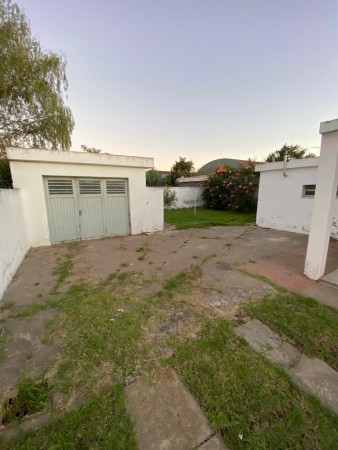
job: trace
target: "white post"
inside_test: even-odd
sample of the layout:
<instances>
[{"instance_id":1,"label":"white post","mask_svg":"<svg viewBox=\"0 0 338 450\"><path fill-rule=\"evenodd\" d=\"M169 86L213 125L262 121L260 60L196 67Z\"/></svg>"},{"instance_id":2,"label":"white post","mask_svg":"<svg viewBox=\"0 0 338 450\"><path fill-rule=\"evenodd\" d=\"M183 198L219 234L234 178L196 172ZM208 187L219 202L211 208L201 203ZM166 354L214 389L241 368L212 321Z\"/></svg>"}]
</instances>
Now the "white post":
<instances>
[{"instance_id":1,"label":"white post","mask_svg":"<svg viewBox=\"0 0 338 450\"><path fill-rule=\"evenodd\" d=\"M194 192L194 216L196 216L196 191L197 189L195 185Z\"/></svg>"},{"instance_id":2,"label":"white post","mask_svg":"<svg viewBox=\"0 0 338 450\"><path fill-rule=\"evenodd\" d=\"M317 280L324 275L328 248L331 231L338 181L338 119L321 123L319 132L322 134L321 149L318 170L316 188L306 257L304 273L310 279Z\"/></svg>"}]
</instances>

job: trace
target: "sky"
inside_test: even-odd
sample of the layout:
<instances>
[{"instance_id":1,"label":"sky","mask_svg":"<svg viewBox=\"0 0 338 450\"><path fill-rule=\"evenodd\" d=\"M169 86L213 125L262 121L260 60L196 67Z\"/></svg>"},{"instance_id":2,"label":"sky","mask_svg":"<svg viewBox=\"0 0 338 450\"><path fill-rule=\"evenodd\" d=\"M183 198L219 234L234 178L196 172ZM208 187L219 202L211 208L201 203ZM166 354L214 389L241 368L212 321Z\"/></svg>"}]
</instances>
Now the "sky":
<instances>
[{"instance_id":1,"label":"sky","mask_svg":"<svg viewBox=\"0 0 338 450\"><path fill-rule=\"evenodd\" d=\"M154 157L157 170L168 170L180 156L193 161L197 169L216 158L261 159L270 152L278 149L285 143L301 145L318 154L320 145L319 122L338 118L338 0L95 0L16 0L31 22L32 34L39 39L44 49L60 52L66 56L69 85L67 103L74 115L75 126L72 138L72 150L80 151L81 144L100 149L106 153Z\"/></svg>"}]
</instances>

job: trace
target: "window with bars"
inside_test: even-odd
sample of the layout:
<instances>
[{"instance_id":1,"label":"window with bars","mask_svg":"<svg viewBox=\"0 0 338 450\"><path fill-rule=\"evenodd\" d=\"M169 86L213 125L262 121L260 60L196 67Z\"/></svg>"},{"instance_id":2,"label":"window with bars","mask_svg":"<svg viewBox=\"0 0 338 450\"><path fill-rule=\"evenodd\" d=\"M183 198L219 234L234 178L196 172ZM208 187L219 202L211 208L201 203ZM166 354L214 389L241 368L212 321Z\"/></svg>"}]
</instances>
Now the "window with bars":
<instances>
[{"instance_id":1,"label":"window with bars","mask_svg":"<svg viewBox=\"0 0 338 450\"><path fill-rule=\"evenodd\" d=\"M100 180L79 180L79 184L80 194L83 195L100 195L101 193L101 184Z\"/></svg>"},{"instance_id":2,"label":"window with bars","mask_svg":"<svg viewBox=\"0 0 338 450\"><path fill-rule=\"evenodd\" d=\"M310 184L312 185L303 185L302 193L302 197L314 197L316 189L316 185L314 184ZM338 198L338 185L337 187L336 195Z\"/></svg>"},{"instance_id":3,"label":"window with bars","mask_svg":"<svg viewBox=\"0 0 338 450\"><path fill-rule=\"evenodd\" d=\"M316 188L316 185L314 184L310 184L312 185L303 185L302 196L305 197L314 197Z\"/></svg>"},{"instance_id":4,"label":"window with bars","mask_svg":"<svg viewBox=\"0 0 338 450\"><path fill-rule=\"evenodd\" d=\"M107 180L106 183L107 194L109 195L126 194L126 185L125 180Z\"/></svg>"},{"instance_id":5,"label":"window with bars","mask_svg":"<svg viewBox=\"0 0 338 450\"><path fill-rule=\"evenodd\" d=\"M67 180L59 179L52 180L54 179L49 179L48 182L48 191L49 195L53 196L54 195L73 195L73 183L71 179Z\"/></svg>"}]
</instances>

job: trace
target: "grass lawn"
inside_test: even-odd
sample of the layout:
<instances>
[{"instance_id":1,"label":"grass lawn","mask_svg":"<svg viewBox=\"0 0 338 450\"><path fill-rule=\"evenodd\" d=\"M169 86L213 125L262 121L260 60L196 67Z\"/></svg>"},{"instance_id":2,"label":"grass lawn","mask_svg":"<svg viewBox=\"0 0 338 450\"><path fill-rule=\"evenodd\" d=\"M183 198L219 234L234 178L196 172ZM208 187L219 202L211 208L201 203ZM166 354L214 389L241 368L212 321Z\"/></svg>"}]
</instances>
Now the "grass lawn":
<instances>
[{"instance_id":1,"label":"grass lawn","mask_svg":"<svg viewBox=\"0 0 338 450\"><path fill-rule=\"evenodd\" d=\"M247 303L244 308L245 312L252 317L260 320L266 324L272 329L299 347L301 351L311 356L323 359L325 361L335 369L338 370L338 310L318 303L315 300L293 293L282 292L274 296L269 297L257 303Z\"/></svg>"},{"instance_id":2,"label":"grass lawn","mask_svg":"<svg viewBox=\"0 0 338 450\"><path fill-rule=\"evenodd\" d=\"M255 214L251 213L241 213L233 211L221 211L202 208L197 208L195 217L193 208L185 208L183 209L164 209L164 219L165 223L169 223L176 226L177 229L196 228L215 226L223 226L230 225L234 226L245 225L246 223L255 221Z\"/></svg>"},{"instance_id":3,"label":"grass lawn","mask_svg":"<svg viewBox=\"0 0 338 450\"><path fill-rule=\"evenodd\" d=\"M199 339L177 347L174 363L190 391L194 395L205 412L214 430L221 434L226 445L231 449L330 449L337 448L338 436L338 419L316 400L305 393L292 383L284 371L270 364L266 359L249 348L245 341L235 336L229 323L223 319L207 323Z\"/></svg>"},{"instance_id":4,"label":"grass lawn","mask_svg":"<svg viewBox=\"0 0 338 450\"><path fill-rule=\"evenodd\" d=\"M58 309L58 315L47 331L45 341L58 344L62 350L61 356L49 381L49 388L62 395L61 406L55 411L53 420L42 428L7 442L0 442L0 449L117 449L132 450L137 448L133 426L124 405L124 386L130 376L142 376L150 379L156 368L165 365L174 366L206 414L214 431L220 433L226 445L232 449L313 449L332 450L338 441L338 418L334 416L320 403L294 385L283 370L273 366L262 356L257 354L240 338L233 333L231 320L219 317L214 310L203 307L197 302L199 296L205 295L205 288L200 283L201 270L193 266L189 271L180 273L164 281L159 291L145 296L138 295L141 289L159 281L155 279L144 279L141 274L124 271L112 274L96 288L85 285L73 286L63 298L53 300L53 307ZM173 334L157 333L175 317L182 317L186 317ZM315 319L320 310L310 312L313 305L304 303L303 308L293 313L313 315L312 326L316 328ZM168 360L163 359L163 350L169 346L174 349L174 357ZM38 309L29 308L21 316L34 315ZM314 351L316 340L308 341L308 347ZM323 319L331 330L331 322ZM46 303L41 303L41 309L46 308ZM78 400L82 405L75 407Z\"/></svg>"}]
</instances>

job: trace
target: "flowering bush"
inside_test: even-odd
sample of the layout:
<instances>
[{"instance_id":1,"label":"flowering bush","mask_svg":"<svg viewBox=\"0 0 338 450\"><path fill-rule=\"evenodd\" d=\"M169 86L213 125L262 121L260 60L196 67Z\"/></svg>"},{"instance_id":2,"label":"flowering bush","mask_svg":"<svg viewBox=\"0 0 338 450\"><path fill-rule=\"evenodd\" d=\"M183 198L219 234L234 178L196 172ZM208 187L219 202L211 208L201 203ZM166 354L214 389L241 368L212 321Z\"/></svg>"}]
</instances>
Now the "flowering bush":
<instances>
[{"instance_id":1,"label":"flowering bush","mask_svg":"<svg viewBox=\"0 0 338 450\"><path fill-rule=\"evenodd\" d=\"M256 212L258 192L259 173L255 173L254 164L250 159L248 162L244 163L238 168L234 168L229 166L218 168L214 173L210 175L206 183L203 195L206 203L206 207L213 209L224 210L233 210L249 212Z\"/></svg>"}]
</instances>

